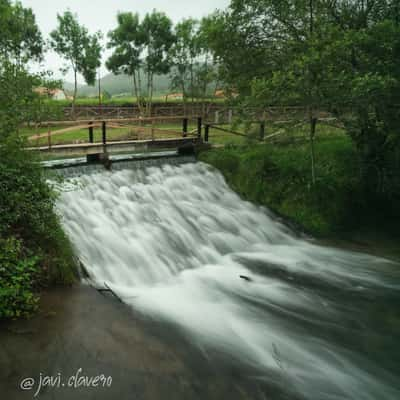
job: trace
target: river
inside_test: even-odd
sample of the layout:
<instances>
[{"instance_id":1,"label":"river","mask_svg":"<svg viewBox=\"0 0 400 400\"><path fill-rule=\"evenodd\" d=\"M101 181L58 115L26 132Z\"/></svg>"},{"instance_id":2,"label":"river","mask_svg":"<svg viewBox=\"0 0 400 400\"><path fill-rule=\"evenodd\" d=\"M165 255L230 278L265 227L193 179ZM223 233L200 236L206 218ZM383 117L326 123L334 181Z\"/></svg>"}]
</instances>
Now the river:
<instances>
[{"instance_id":1,"label":"river","mask_svg":"<svg viewBox=\"0 0 400 400\"><path fill-rule=\"evenodd\" d=\"M379 400L400 398L400 351L398 341L400 330L399 307L400 303L399 264L370 255L322 246L293 232L268 210L243 200L228 187L221 174L206 164L191 162L157 163L122 164L113 171L76 169L66 177L58 203L64 226L94 286L102 289L106 285L131 307L183 336L212 363L221 358L233 365L240 365L257 380L265 382L275 394L272 398L330 400L336 399Z\"/></svg>"}]
</instances>

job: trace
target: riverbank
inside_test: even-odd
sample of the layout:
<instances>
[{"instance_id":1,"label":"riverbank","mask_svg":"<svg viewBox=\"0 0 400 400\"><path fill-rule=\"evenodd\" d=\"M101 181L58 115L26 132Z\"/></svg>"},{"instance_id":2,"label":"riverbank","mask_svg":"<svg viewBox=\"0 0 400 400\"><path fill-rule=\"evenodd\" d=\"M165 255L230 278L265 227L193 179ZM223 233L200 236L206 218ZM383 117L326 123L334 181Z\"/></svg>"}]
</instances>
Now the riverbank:
<instances>
[{"instance_id":1,"label":"riverbank","mask_svg":"<svg viewBox=\"0 0 400 400\"><path fill-rule=\"evenodd\" d=\"M343 134L318 140L315 145L316 161L316 184L311 186L311 164L308 143L289 145L263 145L231 146L204 151L199 154L199 159L219 169L231 187L246 200L268 207L283 218L296 229L319 238L329 239L354 238L354 242L370 243L373 236L399 237L396 227L398 219L392 217L398 211L386 207L377 200L372 201L365 197L359 175L359 165L356 153L349 138ZM383 234L375 235L378 230Z\"/></svg>"}]
</instances>

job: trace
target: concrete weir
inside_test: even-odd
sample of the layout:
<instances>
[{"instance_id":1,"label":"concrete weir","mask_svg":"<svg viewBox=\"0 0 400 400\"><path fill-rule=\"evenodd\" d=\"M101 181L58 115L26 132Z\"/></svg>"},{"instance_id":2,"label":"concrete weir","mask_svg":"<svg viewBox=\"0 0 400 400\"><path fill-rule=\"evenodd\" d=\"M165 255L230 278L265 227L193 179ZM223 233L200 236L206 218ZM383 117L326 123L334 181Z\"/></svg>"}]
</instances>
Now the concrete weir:
<instances>
[{"instance_id":1,"label":"concrete weir","mask_svg":"<svg viewBox=\"0 0 400 400\"><path fill-rule=\"evenodd\" d=\"M106 152L110 153L124 151L145 151L151 149L179 148L184 145L192 144L193 145L198 144L201 139L194 137L186 137L182 138L163 139L149 140L141 140L119 141L111 142L113 141L108 141L106 145L102 143L90 143L72 144L48 146L32 147L28 148L28 150L34 150L42 152L49 152L53 154L59 153L68 154L77 154L77 153L85 155L96 154Z\"/></svg>"}]
</instances>

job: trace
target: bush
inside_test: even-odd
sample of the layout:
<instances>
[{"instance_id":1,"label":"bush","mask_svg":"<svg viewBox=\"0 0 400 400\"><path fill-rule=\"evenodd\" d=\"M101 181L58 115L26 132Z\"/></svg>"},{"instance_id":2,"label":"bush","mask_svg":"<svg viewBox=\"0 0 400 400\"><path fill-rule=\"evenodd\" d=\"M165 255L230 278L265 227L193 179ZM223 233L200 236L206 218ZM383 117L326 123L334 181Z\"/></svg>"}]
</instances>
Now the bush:
<instances>
[{"instance_id":1,"label":"bush","mask_svg":"<svg viewBox=\"0 0 400 400\"><path fill-rule=\"evenodd\" d=\"M0 143L0 318L24 316L36 308L37 299L34 293L40 287L53 283L68 284L74 282L75 272L75 263L71 246L62 229L54 208L56 196L46 183L46 177L42 168L31 153L23 149L22 144L16 136L11 136Z\"/></svg>"},{"instance_id":2,"label":"bush","mask_svg":"<svg viewBox=\"0 0 400 400\"><path fill-rule=\"evenodd\" d=\"M320 138L316 143L316 184L311 186L310 152L308 143L282 146L257 144L245 146L211 150L200 154L200 159L211 164L221 170L231 187L246 199L266 206L300 226L305 230L316 235L324 236L338 232L353 229L363 224L381 221L387 217L382 210L388 211L387 200L378 204L376 199L366 196L360 172L360 162L356 150L347 136L343 134Z\"/></svg>"},{"instance_id":3,"label":"bush","mask_svg":"<svg viewBox=\"0 0 400 400\"><path fill-rule=\"evenodd\" d=\"M22 242L13 237L6 239L0 239L0 318L13 318L28 315L37 308L37 303L38 299L33 292L34 282L39 272L38 256L27 256L23 254L23 249Z\"/></svg>"}]
</instances>

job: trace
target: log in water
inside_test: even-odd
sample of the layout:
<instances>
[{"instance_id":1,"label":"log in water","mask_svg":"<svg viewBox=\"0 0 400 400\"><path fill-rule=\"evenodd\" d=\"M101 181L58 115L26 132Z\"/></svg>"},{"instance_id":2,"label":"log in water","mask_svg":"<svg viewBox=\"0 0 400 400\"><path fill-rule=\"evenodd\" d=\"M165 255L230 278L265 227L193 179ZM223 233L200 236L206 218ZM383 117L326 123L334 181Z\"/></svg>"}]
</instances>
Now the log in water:
<instances>
[{"instance_id":1,"label":"log in water","mask_svg":"<svg viewBox=\"0 0 400 400\"><path fill-rule=\"evenodd\" d=\"M58 204L65 228L95 285L101 287L106 283L122 300L138 311L179 329L213 361L214 354L224 354L234 363L250 367L258 379L279 387L285 398L379 400L400 398L398 336L400 332L398 266L390 261L363 254L319 246L297 236L265 209L244 201L227 186L223 178L217 171L202 163L188 163L177 165L153 163L151 167L123 165L118 171L93 170L88 175L84 169L75 172L74 184L66 182Z\"/></svg>"}]
</instances>

